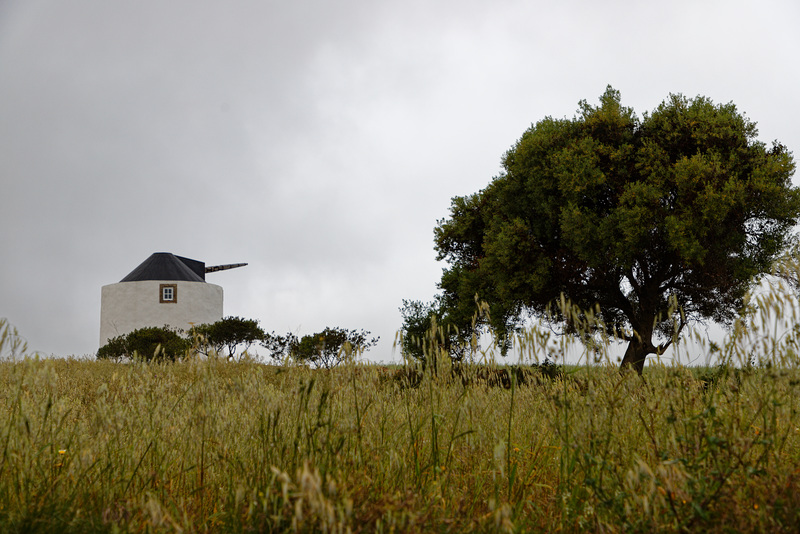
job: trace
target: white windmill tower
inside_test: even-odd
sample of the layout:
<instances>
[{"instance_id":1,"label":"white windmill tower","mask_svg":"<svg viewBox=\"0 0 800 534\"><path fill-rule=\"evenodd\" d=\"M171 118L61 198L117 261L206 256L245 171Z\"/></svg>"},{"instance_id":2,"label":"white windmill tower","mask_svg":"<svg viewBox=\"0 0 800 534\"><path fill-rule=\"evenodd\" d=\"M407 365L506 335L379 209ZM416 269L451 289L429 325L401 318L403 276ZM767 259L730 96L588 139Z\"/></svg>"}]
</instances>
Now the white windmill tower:
<instances>
[{"instance_id":1,"label":"white windmill tower","mask_svg":"<svg viewBox=\"0 0 800 534\"><path fill-rule=\"evenodd\" d=\"M101 297L100 347L104 346L112 338L146 327L161 327L166 325L187 330L193 324L213 323L223 318L223 287L205 282L204 274L248 265L243 263L206 267L203 262L162 252L153 254L118 283L102 286Z\"/></svg>"}]
</instances>

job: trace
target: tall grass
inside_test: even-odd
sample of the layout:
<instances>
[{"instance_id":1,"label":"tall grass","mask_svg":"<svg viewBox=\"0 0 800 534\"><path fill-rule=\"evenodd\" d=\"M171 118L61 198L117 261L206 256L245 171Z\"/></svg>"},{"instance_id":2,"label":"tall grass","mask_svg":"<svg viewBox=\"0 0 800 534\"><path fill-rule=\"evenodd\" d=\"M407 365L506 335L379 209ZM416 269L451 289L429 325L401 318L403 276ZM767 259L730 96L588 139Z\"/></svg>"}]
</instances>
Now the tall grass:
<instances>
[{"instance_id":1,"label":"tall grass","mask_svg":"<svg viewBox=\"0 0 800 534\"><path fill-rule=\"evenodd\" d=\"M564 531L568 532L795 531L800 521L800 425L796 331L786 328L778 332L755 319L737 325L727 342L706 348L722 365L703 369L657 364L646 367L644 377L621 372L609 361L597 364L589 351L582 365L546 374L537 367L502 368L489 350L483 357L487 364L450 369L446 359L425 371L351 363L331 371L201 359L167 365L25 358L0 363L0 532L273 532ZM570 339L532 330L517 341L529 359L553 357L573 348ZM754 307L773 315L781 309L766 299ZM508 381L491 379L504 372Z\"/></svg>"}]
</instances>

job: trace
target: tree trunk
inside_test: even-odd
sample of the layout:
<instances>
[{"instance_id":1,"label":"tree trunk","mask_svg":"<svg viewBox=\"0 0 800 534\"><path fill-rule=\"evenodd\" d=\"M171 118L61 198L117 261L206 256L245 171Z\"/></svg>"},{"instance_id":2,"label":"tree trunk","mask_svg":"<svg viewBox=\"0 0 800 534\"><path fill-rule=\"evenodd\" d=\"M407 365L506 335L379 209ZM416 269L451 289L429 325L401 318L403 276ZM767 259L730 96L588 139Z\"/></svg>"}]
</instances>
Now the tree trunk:
<instances>
[{"instance_id":1,"label":"tree trunk","mask_svg":"<svg viewBox=\"0 0 800 534\"><path fill-rule=\"evenodd\" d=\"M621 369L629 368L634 370L641 376L645 361L648 354L655 353L655 349L650 341L639 338L634 335L634 339L631 339L621 362Z\"/></svg>"},{"instance_id":2,"label":"tree trunk","mask_svg":"<svg viewBox=\"0 0 800 534\"><path fill-rule=\"evenodd\" d=\"M657 352L657 348L652 344L653 326L648 328L642 327L641 322L639 327L634 326L633 332L621 364L621 369L629 368L634 370L641 376L646 358L649 354L653 354ZM654 318L655 314L652 314L653 319L649 319L643 323L647 325L654 325Z\"/></svg>"}]
</instances>

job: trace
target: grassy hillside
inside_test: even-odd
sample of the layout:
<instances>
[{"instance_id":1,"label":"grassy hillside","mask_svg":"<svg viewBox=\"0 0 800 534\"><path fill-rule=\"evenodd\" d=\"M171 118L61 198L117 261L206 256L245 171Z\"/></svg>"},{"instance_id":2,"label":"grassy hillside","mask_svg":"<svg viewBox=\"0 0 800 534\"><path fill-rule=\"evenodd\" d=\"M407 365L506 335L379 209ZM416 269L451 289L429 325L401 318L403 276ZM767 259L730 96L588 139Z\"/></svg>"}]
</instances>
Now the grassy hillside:
<instances>
[{"instance_id":1,"label":"grassy hillside","mask_svg":"<svg viewBox=\"0 0 800 534\"><path fill-rule=\"evenodd\" d=\"M410 376L395 368L353 365L328 371L206 361L161 365L31 359L0 364L0 532L180 531L191 532L315 531L341 532L584 531L793 531L800 522L800 415L798 411L800 372L792 366L697 371L679 367L649 367L643 379L606 366L579 368L563 377L548 378L529 371L522 386L511 372L507 383L485 368L466 367L460 375Z\"/></svg>"}]
</instances>

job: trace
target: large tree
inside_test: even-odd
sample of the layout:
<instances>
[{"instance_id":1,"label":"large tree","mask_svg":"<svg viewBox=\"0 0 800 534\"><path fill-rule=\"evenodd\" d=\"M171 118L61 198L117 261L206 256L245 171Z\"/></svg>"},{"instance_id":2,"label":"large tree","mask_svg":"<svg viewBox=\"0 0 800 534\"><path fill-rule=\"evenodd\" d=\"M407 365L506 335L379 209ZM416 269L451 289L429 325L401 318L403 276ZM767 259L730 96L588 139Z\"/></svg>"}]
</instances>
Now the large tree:
<instances>
[{"instance_id":1,"label":"large tree","mask_svg":"<svg viewBox=\"0 0 800 534\"><path fill-rule=\"evenodd\" d=\"M477 194L453 198L449 218L439 222L434 234L438 259L448 262L440 283L442 305L466 333L472 328L476 297L490 305L490 324L506 343L514 329L530 316L555 318L570 323L553 305L563 295L579 308L598 310L608 332L629 342L621 364L641 372L647 355L665 351L687 320L708 319L727 325L741 308L746 292L786 246L800 212L800 194L790 181L795 167L791 153L777 141L769 147L757 140L756 124L737 111L735 104L716 105L708 98L672 95L653 111L639 119L630 108L621 106L619 92L608 86L596 108L582 100L577 117L569 119L546 118L531 126L502 158L504 171Z\"/></svg>"}]
</instances>

